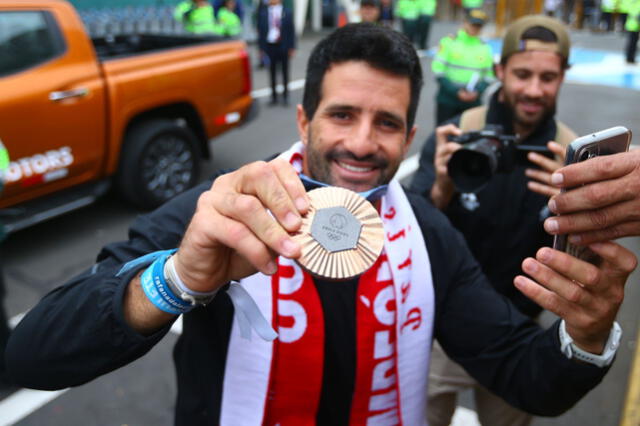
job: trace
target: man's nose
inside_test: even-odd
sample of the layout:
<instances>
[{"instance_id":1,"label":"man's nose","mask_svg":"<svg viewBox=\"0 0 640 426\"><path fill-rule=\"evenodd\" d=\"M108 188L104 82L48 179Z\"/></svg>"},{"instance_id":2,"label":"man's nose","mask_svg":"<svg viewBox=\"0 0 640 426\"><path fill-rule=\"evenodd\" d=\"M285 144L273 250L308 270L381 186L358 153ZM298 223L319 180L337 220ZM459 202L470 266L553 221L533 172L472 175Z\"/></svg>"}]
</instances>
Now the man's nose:
<instances>
[{"instance_id":1,"label":"man's nose","mask_svg":"<svg viewBox=\"0 0 640 426\"><path fill-rule=\"evenodd\" d=\"M542 86L542 81L537 77L532 77L527 83L525 89L525 93L528 97L537 98L542 97L543 93Z\"/></svg>"},{"instance_id":2,"label":"man's nose","mask_svg":"<svg viewBox=\"0 0 640 426\"><path fill-rule=\"evenodd\" d=\"M374 124L367 120L363 120L355 126L348 139L344 143L345 148L358 157L362 158L376 151L374 129Z\"/></svg>"}]
</instances>

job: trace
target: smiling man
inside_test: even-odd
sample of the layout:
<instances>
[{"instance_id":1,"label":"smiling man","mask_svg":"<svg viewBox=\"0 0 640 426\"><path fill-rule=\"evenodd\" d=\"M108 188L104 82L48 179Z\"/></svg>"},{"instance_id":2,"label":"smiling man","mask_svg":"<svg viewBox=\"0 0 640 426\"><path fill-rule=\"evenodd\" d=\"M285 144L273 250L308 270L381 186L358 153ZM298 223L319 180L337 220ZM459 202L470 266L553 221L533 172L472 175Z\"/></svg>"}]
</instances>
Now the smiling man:
<instances>
[{"instance_id":1,"label":"smiling man","mask_svg":"<svg viewBox=\"0 0 640 426\"><path fill-rule=\"evenodd\" d=\"M511 278L520 271L522 259L535 254L540 247L552 245L552 237L545 232L542 222L550 215L546 205L549 197L559 192L551 184L550 175L561 166L565 145L575 138L575 134L554 118L558 96L568 64L569 38L562 22L546 16L526 16L514 22L505 34L500 63L495 66L496 75L502 84L487 106L471 109L438 128L423 147L418 170L411 185L412 189L429 197L449 218L455 227L462 232L471 250L495 289L510 299L521 312L534 319L541 311L541 307L513 287ZM486 124L502 126L505 133L519 135L519 143L544 148L546 144L557 155L555 160L534 153L519 157L512 171L494 175L486 185L475 193L458 193L448 174L449 159L462 145L447 141L448 136L481 129ZM435 344L430 384L430 426L448 425L455 409L457 392L469 388L474 388L478 414L482 425L522 426L530 423L531 416L510 406L480 385L459 366L447 358L439 346Z\"/></svg>"},{"instance_id":2,"label":"smiling man","mask_svg":"<svg viewBox=\"0 0 640 426\"><path fill-rule=\"evenodd\" d=\"M166 333L179 315L183 315L183 330L174 352L178 384L175 425L415 425L424 424L427 376L431 342L434 337L482 383L521 408L550 416L567 409L602 379L613 356L609 348L617 335L609 336L620 301L619 295L636 258L616 243L604 243L592 248L607 260L599 268L548 248L522 265L531 278L519 276L514 281L529 296L560 313L564 321L542 330L492 290L461 238L441 213L420 196L407 194L393 177L412 140L422 78L420 62L408 39L393 30L369 23L339 28L316 46L309 58L303 104L296 113L301 140L273 161L252 163L200 185L132 224L130 240L105 246L93 268L45 297L14 330L7 353L8 370L15 381L29 387L51 389L79 385L132 361L149 351ZM383 252L362 275L341 282L312 276L296 262L302 249L293 237L309 208L308 187L329 184L364 192L381 214L385 237ZM606 353L600 367L578 361L560 345L559 332L564 329L574 345L594 354ZM275 341L271 327L279 332Z\"/></svg>"}]
</instances>

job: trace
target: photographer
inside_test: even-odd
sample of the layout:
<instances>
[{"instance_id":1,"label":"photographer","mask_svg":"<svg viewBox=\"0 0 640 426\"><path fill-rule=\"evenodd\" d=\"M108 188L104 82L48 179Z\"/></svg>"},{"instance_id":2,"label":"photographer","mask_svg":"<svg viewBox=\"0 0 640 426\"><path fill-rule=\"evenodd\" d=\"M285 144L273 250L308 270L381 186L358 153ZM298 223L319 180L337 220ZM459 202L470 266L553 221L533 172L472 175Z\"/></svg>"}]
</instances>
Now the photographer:
<instances>
[{"instance_id":1,"label":"photographer","mask_svg":"<svg viewBox=\"0 0 640 426\"><path fill-rule=\"evenodd\" d=\"M512 280L522 261L541 247L552 243L552 238L543 230L543 222L549 213L546 205L549 197L559 192L550 185L550 174L560 167L565 148L552 140L566 144L575 138L574 133L554 119L557 98L568 63L569 39L564 26L552 17L528 16L512 23L505 36L500 63L496 65L496 74L503 86L493 95L488 106L471 109L436 129L422 149L419 167L410 189L424 194L440 209L444 211L455 227L461 231L473 253L496 290L509 298L521 312L533 318L541 312L541 308L514 288ZM448 163L453 153L462 148L460 144L448 141L449 137L485 128L485 125L500 125L506 135L518 135L518 143L548 148L557 157L552 159L535 152L517 155L513 169L507 173L497 173L478 193L457 193L448 172ZM482 425L526 425L531 421L530 416L513 408L480 386L436 346L432 358L429 395L429 423L433 426L448 425L455 408L457 391L471 387L475 389L477 411Z\"/></svg>"}]
</instances>

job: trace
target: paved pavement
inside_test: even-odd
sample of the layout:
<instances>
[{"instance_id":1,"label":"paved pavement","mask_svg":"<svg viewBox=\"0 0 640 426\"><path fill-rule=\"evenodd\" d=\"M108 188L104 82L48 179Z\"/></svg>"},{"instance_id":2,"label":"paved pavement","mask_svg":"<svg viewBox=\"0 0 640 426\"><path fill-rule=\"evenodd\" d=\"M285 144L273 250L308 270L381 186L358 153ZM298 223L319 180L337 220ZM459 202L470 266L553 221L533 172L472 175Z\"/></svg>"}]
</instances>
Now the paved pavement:
<instances>
[{"instance_id":1,"label":"paved pavement","mask_svg":"<svg viewBox=\"0 0 640 426\"><path fill-rule=\"evenodd\" d=\"M17 390L0 401L0 424L45 425L165 425L172 424L175 389L171 358L171 349L176 338L175 332L171 334L143 358L118 371L104 376L88 384L60 393L42 393ZM4 248L8 286L7 308L13 317L27 310L45 293L92 264L99 247L110 241L126 238L126 226L138 212L120 202L116 197L109 195L94 205L13 235L8 240ZM632 77L612 78L622 67L620 60L625 40L618 35L577 32L572 35L575 45L585 51L576 54L573 69L568 77L559 102L558 116L581 134L620 124L630 127L639 136L638 109L640 98L637 83L639 70L627 66L623 71ZM625 332L616 362L602 384L565 415L555 419L535 419L534 426L569 425L614 425L618 423L625 394L630 362L636 346L635 337L639 314L636 307L640 298L637 272L629 282L626 300L619 318ZM265 102L256 122L212 141L214 159L206 165L205 175L221 167L234 167L251 160L260 159L285 148L296 138L293 107L267 107ZM423 60L426 82L417 119L420 129L409 155L415 154L433 126L432 102L435 92L428 53ZM292 79L300 85L309 51L320 36L314 34L303 37L292 65ZM460 410L456 425L473 425L472 404L468 396L461 401L467 410ZM432 40L454 31L455 24L438 21L433 27ZM267 73L257 70L254 74L255 95L269 93L258 90L267 87ZM640 249L637 239L629 239L624 242L639 255ZM301 102L301 90L292 91L292 102ZM601 69L598 73L588 71L596 68Z\"/></svg>"}]
</instances>

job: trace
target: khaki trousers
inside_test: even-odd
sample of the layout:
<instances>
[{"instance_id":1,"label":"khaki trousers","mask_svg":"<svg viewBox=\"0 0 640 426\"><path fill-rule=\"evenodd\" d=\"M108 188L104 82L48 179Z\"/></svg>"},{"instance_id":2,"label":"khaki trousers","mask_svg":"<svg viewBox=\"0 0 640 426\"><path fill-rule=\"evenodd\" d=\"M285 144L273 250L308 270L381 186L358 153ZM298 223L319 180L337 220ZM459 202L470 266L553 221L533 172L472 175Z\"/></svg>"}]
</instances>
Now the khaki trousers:
<instances>
[{"instance_id":1,"label":"khaki trousers","mask_svg":"<svg viewBox=\"0 0 640 426\"><path fill-rule=\"evenodd\" d=\"M473 389L476 410L481 426L528 426L532 420L532 416L518 409L511 406L499 397L480 385L466 373L464 369L448 358L444 351L437 341L434 341L431 357L428 394L428 410L427 415L429 426L448 426L452 419L457 403L457 393L467 389Z\"/></svg>"}]
</instances>

